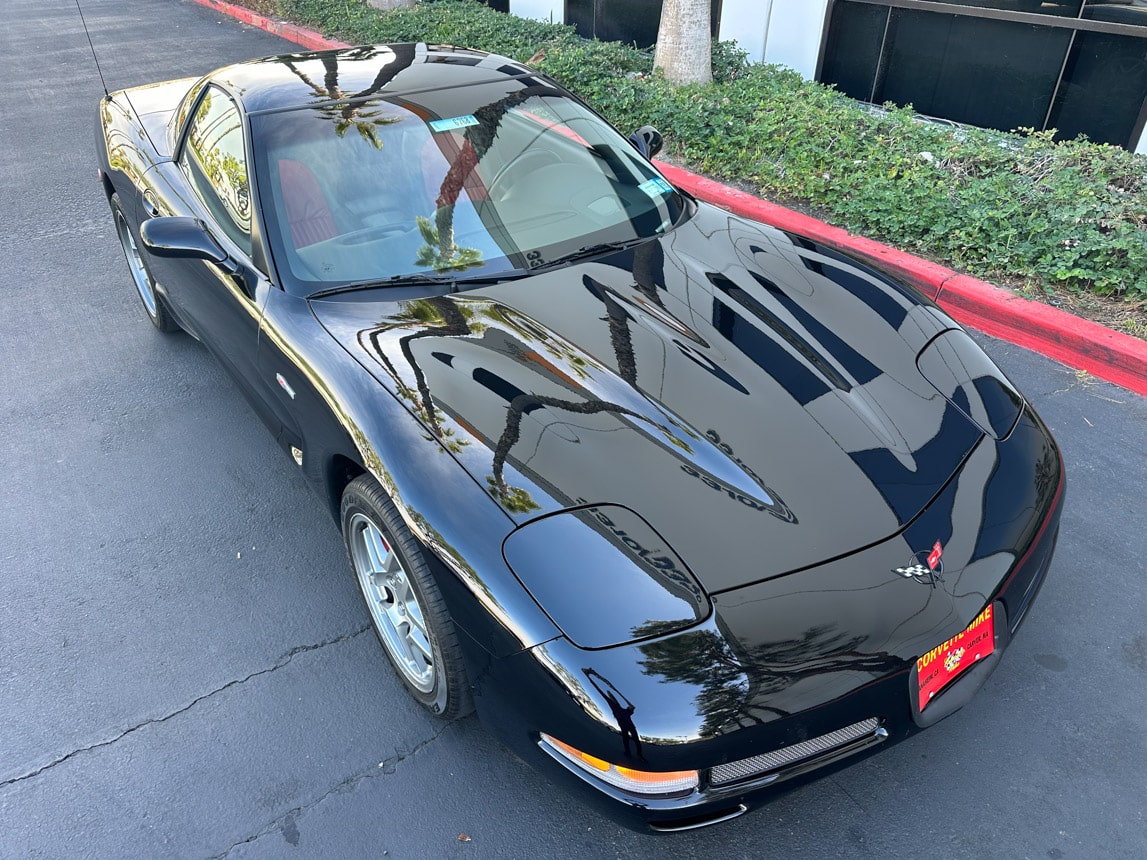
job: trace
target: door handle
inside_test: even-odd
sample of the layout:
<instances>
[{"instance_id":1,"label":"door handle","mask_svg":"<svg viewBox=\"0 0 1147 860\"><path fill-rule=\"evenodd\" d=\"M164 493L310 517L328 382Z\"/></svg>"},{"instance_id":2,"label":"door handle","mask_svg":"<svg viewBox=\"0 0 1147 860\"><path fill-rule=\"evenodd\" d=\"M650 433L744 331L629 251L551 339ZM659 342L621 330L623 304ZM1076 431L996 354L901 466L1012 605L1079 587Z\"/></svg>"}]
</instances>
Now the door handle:
<instances>
[{"instance_id":1,"label":"door handle","mask_svg":"<svg viewBox=\"0 0 1147 860\"><path fill-rule=\"evenodd\" d=\"M157 217L160 212L155 195L149 188L143 192L143 198L145 209L149 217Z\"/></svg>"}]
</instances>

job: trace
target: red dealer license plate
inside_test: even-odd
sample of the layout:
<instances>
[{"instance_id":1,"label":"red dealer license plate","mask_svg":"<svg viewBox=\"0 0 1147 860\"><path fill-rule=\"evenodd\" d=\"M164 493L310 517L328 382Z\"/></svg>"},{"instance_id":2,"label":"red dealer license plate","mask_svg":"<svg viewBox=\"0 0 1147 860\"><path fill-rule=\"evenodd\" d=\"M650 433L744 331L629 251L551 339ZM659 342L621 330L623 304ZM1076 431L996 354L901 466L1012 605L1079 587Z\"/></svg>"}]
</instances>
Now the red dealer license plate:
<instances>
[{"instance_id":1,"label":"red dealer license plate","mask_svg":"<svg viewBox=\"0 0 1147 860\"><path fill-rule=\"evenodd\" d=\"M934 696L979 661L993 653L995 646L993 608L990 603L964 631L923 655L917 660L918 690L918 708L922 712Z\"/></svg>"}]
</instances>

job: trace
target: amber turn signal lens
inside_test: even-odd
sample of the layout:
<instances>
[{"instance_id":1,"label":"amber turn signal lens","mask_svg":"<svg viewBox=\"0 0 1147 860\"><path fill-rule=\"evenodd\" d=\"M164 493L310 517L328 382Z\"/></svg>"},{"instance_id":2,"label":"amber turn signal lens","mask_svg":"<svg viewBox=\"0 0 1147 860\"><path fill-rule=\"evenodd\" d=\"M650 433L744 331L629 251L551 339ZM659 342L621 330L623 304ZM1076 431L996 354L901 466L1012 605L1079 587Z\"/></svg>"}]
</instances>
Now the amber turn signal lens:
<instances>
[{"instance_id":1,"label":"amber turn signal lens","mask_svg":"<svg viewBox=\"0 0 1147 860\"><path fill-rule=\"evenodd\" d=\"M651 796L677 795L687 793L695 789L699 781L698 771L647 772L616 765L581 751L544 733L540 736L543 742L561 758L577 766L582 770L611 785L632 794Z\"/></svg>"}]
</instances>

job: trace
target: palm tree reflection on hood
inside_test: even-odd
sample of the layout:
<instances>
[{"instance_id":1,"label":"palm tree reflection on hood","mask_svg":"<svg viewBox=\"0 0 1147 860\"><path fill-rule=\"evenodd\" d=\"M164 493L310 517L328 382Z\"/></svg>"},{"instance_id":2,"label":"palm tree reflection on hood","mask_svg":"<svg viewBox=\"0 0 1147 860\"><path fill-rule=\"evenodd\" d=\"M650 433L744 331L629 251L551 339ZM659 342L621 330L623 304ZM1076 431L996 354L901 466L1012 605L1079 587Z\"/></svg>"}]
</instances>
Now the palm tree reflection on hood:
<instances>
[{"instance_id":1,"label":"palm tree reflection on hood","mask_svg":"<svg viewBox=\"0 0 1147 860\"><path fill-rule=\"evenodd\" d=\"M606 321L609 327L610 343L615 355L619 376L632 386L637 387L637 365L630 326L633 316L616 297L610 288L587 275L583 279L583 284L587 290L604 304L606 312ZM656 242L648 242L636 249L635 256L642 252L648 257L651 249L660 249L660 244ZM655 289L641 289L642 293L652 299L660 307L664 307Z\"/></svg>"},{"instance_id":2,"label":"palm tree reflection on hood","mask_svg":"<svg viewBox=\"0 0 1147 860\"><path fill-rule=\"evenodd\" d=\"M592 668L583 668L583 673L607 704L616 721L622 736L624 756L630 757L630 745L632 741L635 758L645 761L639 733L633 718L636 707L613 683ZM596 679L600 679L600 685Z\"/></svg>"},{"instance_id":3,"label":"palm tree reflection on hood","mask_svg":"<svg viewBox=\"0 0 1147 860\"><path fill-rule=\"evenodd\" d=\"M519 440L522 417L537 408L542 407L556 409L579 415L594 415L604 413L629 416L643 422L648 421L647 417L618 404L594 398L580 401L570 400L535 394L522 393L513 398L507 411L505 427L494 449L493 474L487 479L499 495L505 494L507 486L504 477L504 467L510 451ZM662 431L670 436L668 428L662 427Z\"/></svg>"},{"instance_id":4,"label":"palm tree reflection on hood","mask_svg":"<svg viewBox=\"0 0 1147 860\"><path fill-rule=\"evenodd\" d=\"M425 421L433 436L449 449L457 452L465 443L460 440L451 440L452 431L442 426L441 414L435 405L423 370L413 354L412 343L417 340L432 337L461 337L481 331L485 326L477 327L472 318L473 310L446 297L431 296L406 303L402 312L393 318L396 326L419 325L419 330L398 339L400 352L413 372L417 394L410 390L387 356L386 351L378 341L379 331L371 333L376 353L397 385L399 394L414 406L417 412ZM441 323L427 327L431 322Z\"/></svg>"},{"instance_id":5,"label":"palm tree reflection on hood","mask_svg":"<svg viewBox=\"0 0 1147 860\"><path fill-rule=\"evenodd\" d=\"M619 404L601 399L584 389L586 400L574 400L527 393L518 394L509 404L505 426L494 451L493 474L489 480L492 486L499 489L505 486L503 470L510 451L519 440L522 417L538 407L546 407L580 415L611 414L630 417L643 424L651 422L649 417ZM631 314L614 298L610 289L587 275L583 279L583 285L605 303L612 347L618 375L636 391L640 392L637 383L637 364L630 326ZM640 291L662 308L662 303L650 274L661 254L660 242L647 242L636 249L635 254L641 255L634 269ZM677 445L683 444L667 426L656 424L658 429L666 439Z\"/></svg>"},{"instance_id":6,"label":"palm tree reflection on hood","mask_svg":"<svg viewBox=\"0 0 1147 860\"><path fill-rule=\"evenodd\" d=\"M370 333L374 351L398 387L398 393L412 404L434 437L451 450L459 451L466 442L452 438L453 432L443 425L442 413L437 407L424 371L413 352L413 342L428 338L452 338L480 334L488 324L474 320L475 313L470 304L447 296L431 296L405 303L404 312L392 318L392 324ZM601 399L582 387L579 391L587 399L571 399L522 392L513 398L508 405L504 427L494 449L491 475L487 475L487 483L492 494L509 510L521 513L540 508L527 491L509 484L504 475L505 465L511 450L520 438L522 417L538 408L543 407L581 415L610 414L628 416L643 424L650 424L650 417L619 404ZM414 390L406 384L390 359L380 337L385 329L416 325L419 330L398 338L399 351L414 377ZM529 332L515 328L513 333L524 342L524 353L530 353ZM677 439L668 426L657 424L657 428L670 442ZM624 377L634 377L630 361L620 374ZM619 357L633 354L619 343ZM566 375L567 385L574 386L575 373Z\"/></svg>"},{"instance_id":7,"label":"palm tree reflection on hood","mask_svg":"<svg viewBox=\"0 0 1147 860\"><path fill-rule=\"evenodd\" d=\"M596 398L580 401L557 398L534 394L521 394L511 401L504 430L495 448L493 468L493 486L504 486L503 469L510 450L519 441L522 416L540 406L554 408L576 414L589 415L608 413L629 416L645 423L649 418L621 405ZM610 288L587 275L583 279L584 286L605 304L610 334L610 342L619 376L633 388L637 390L637 366L630 325L632 316L614 297ZM663 252L659 241L649 241L635 248L634 274L637 288L659 307L665 307L657 291L656 279L662 265ZM658 427L669 439L675 438L667 427Z\"/></svg>"}]
</instances>

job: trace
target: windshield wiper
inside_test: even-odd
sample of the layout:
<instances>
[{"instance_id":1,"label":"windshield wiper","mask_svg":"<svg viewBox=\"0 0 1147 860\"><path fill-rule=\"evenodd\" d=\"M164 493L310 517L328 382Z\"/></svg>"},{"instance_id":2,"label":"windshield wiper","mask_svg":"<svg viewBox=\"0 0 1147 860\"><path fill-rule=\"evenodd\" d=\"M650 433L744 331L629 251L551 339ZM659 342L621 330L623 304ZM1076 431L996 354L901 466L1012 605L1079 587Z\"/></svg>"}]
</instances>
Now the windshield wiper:
<instances>
[{"instance_id":1,"label":"windshield wiper","mask_svg":"<svg viewBox=\"0 0 1147 860\"><path fill-rule=\"evenodd\" d=\"M474 275L467 277L462 272L448 273L417 272L391 276L386 278L362 280L317 291L308 295L309 300L346 292L377 288L392 288L425 285L448 285L450 293L457 292L461 286L488 284L494 284L531 274L530 269L516 268L488 274Z\"/></svg>"},{"instance_id":2,"label":"windshield wiper","mask_svg":"<svg viewBox=\"0 0 1147 860\"><path fill-rule=\"evenodd\" d=\"M640 243L657 238L656 236L644 236L610 242L597 243L581 247L575 251L568 253L547 261L531 270L535 273L549 269L559 265L597 256L611 252L619 251Z\"/></svg>"}]
</instances>

